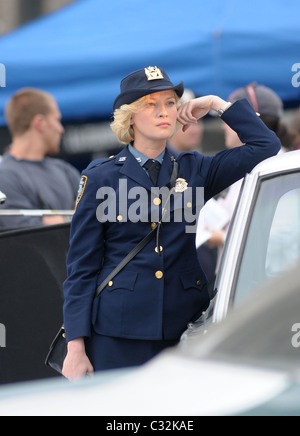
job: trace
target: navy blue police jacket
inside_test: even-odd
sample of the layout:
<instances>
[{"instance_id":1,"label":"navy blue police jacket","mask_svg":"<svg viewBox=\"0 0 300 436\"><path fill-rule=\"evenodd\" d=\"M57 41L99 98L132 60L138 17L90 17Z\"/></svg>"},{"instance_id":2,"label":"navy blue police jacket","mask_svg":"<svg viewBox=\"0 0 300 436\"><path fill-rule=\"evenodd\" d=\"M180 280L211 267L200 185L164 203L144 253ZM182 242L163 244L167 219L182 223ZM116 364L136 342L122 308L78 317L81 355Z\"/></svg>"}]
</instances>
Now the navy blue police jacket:
<instances>
[{"instance_id":1,"label":"navy blue police jacket","mask_svg":"<svg viewBox=\"0 0 300 436\"><path fill-rule=\"evenodd\" d=\"M187 219L174 220L175 202L170 203L169 222L163 222L160 234L159 251L154 237L148 244L104 289L98 298L94 299L96 288L135 246L150 232L153 225L153 216L159 218L163 204L156 200L159 196L150 193L153 186L147 174L126 146L119 154L111 158L94 161L83 171L77 206L71 225L70 246L67 258L67 278L64 284L64 319L67 341L80 337L89 337L93 328L96 333L115 337L148 340L178 339L189 323L194 320L207 308L209 301L206 276L198 262L195 245L195 233L187 232ZM179 167L178 178L183 180L184 186L192 189L203 188L205 202L241 178L261 161L278 153L281 146L277 136L266 127L246 100L239 100L222 114L223 120L237 132L244 146L222 151L213 156L204 156L197 152L189 152L176 155L167 146L158 181L159 189L169 183L173 167L172 156L176 157ZM179 192L183 199L182 217L187 208L195 212L197 206L191 203L198 197L193 192L192 201L183 200L185 192ZM149 196L142 207L138 201L141 186ZM142 217L139 221L130 219L130 209ZM111 192L111 203L107 202ZM110 218L105 222L104 215Z\"/></svg>"}]
</instances>

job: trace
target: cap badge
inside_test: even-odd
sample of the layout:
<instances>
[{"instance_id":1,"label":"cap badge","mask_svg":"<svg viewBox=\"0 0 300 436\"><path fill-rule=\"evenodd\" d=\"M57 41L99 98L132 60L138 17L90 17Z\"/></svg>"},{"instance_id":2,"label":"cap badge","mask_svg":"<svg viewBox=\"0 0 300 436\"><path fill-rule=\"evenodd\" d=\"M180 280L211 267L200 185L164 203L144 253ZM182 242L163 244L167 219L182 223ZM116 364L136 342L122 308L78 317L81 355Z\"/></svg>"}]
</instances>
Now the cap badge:
<instances>
[{"instance_id":1,"label":"cap badge","mask_svg":"<svg viewBox=\"0 0 300 436\"><path fill-rule=\"evenodd\" d=\"M159 68L155 66L155 67L150 66L147 68L145 68L145 73L147 77L148 81L160 79L162 79L164 78L162 73L160 69Z\"/></svg>"},{"instance_id":2,"label":"cap badge","mask_svg":"<svg viewBox=\"0 0 300 436\"><path fill-rule=\"evenodd\" d=\"M185 179L179 178L176 181L174 191L175 189L175 192L181 193L185 191L188 187L188 183Z\"/></svg>"}]
</instances>

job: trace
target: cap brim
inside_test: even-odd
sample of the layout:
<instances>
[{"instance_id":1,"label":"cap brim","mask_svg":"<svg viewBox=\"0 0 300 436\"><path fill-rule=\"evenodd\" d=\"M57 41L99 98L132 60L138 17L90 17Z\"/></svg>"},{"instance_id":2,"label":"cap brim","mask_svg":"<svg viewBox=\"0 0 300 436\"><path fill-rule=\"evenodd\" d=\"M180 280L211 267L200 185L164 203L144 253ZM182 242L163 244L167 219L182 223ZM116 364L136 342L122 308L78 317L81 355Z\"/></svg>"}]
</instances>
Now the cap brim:
<instances>
[{"instance_id":1,"label":"cap brim","mask_svg":"<svg viewBox=\"0 0 300 436\"><path fill-rule=\"evenodd\" d=\"M153 87L150 89L142 89L132 90L125 92L121 93L115 100L113 106L114 111L122 106L122 105L131 103L146 95L162 91L170 90L174 90L179 97L182 97L184 90L184 86L183 81L177 85L172 87L170 86L161 86Z\"/></svg>"}]
</instances>

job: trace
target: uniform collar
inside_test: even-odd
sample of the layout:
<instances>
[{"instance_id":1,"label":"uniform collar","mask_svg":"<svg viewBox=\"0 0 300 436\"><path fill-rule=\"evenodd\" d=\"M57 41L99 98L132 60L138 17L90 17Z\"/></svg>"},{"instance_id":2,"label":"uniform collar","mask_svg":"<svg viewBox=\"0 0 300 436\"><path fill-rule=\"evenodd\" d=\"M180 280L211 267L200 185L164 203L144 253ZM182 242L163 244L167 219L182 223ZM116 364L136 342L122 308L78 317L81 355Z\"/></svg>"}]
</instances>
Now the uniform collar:
<instances>
[{"instance_id":1,"label":"uniform collar","mask_svg":"<svg viewBox=\"0 0 300 436\"><path fill-rule=\"evenodd\" d=\"M129 143L128 149L133 155L140 164L142 166L147 162L149 158L140 152L130 144ZM158 161L161 165L162 164L164 156L165 156L165 150L163 150L163 152L156 158L152 160L154 160Z\"/></svg>"},{"instance_id":2,"label":"uniform collar","mask_svg":"<svg viewBox=\"0 0 300 436\"><path fill-rule=\"evenodd\" d=\"M120 173L125 175L129 178L135 181L135 182L149 190L153 189L153 184L147 174L131 152L129 150L129 146L126 146L115 158L115 164L121 166ZM166 147L158 180L158 187L166 186L169 182L171 177L173 166L172 157L177 158L177 153L167 147Z\"/></svg>"}]
</instances>

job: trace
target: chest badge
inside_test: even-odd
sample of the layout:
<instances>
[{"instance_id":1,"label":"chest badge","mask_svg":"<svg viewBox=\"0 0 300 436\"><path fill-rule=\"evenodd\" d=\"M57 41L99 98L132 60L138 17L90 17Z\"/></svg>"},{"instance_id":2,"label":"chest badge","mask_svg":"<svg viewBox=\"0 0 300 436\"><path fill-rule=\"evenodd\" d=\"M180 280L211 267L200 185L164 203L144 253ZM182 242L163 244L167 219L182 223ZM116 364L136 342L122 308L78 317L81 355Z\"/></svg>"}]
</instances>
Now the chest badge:
<instances>
[{"instance_id":1,"label":"chest badge","mask_svg":"<svg viewBox=\"0 0 300 436\"><path fill-rule=\"evenodd\" d=\"M174 190L176 191L174 192L180 193L184 192L188 187L188 183L185 179L179 178L176 181Z\"/></svg>"}]
</instances>

